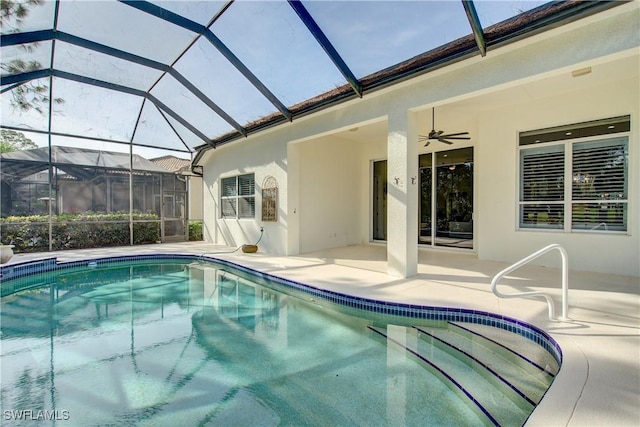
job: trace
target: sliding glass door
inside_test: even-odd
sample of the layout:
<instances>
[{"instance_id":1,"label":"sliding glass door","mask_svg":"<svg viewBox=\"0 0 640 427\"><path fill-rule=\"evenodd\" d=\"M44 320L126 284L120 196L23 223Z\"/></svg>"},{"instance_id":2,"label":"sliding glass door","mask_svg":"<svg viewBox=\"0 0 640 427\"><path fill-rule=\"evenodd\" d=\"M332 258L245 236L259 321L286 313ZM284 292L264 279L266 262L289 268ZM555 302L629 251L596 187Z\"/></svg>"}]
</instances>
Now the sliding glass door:
<instances>
[{"instance_id":1,"label":"sliding glass door","mask_svg":"<svg viewBox=\"0 0 640 427\"><path fill-rule=\"evenodd\" d=\"M419 220L418 243L424 245L469 249L473 249L473 148L464 148L419 155L420 182L419 197ZM387 239L387 161L377 161L373 163L372 202L372 236L374 241Z\"/></svg>"},{"instance_id":2,"label":"sliding glass door","mask_svg":"<svg viewBox=\"0 0 640 427\"><path fill-rule=\"evenodd\" d=\"M418 238L420 244L449 247L473 249L473 148L464 148L421 155L419 161L420 173L419 234Z\"/></svg>"}]
</instances>

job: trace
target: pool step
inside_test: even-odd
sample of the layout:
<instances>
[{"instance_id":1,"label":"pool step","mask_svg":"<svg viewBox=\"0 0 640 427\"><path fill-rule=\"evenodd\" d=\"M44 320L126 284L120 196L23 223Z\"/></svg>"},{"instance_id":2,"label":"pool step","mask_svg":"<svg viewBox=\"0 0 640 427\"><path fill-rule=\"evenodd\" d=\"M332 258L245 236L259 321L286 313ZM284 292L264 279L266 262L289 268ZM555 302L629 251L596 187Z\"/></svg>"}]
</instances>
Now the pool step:
<instances>
[{"instance_id":1,"label":"pool step","mask_svg":"<svg viewBox=\"0 0 640 427\"><path fill-rule=\"evenodd\" d=\"M513 361L518 365L535 372L542 371L553 379L559 370L559 365L554 356L536 343L519 334L511 333L507 334L503 330L489 326L479 324L475 324L448 322L451 327L449 328L452 332L456 331L471 339L479 338L478 343L486 346L501 354L506 354L508 358L514 355L518 357Z\"/></svg>"},{"instance_id":2,"label":"pool step","mask_svg":"<svg viewBox=\"0 0 640 427\"><path fill-rule=\"evenodd\" d=\"M475 333L461 325L449 324L447 328L415 327L419 332L424 334L423 338L431 341L435 341L446 346L445 351L458 351L466 353L472 359L483 366L496 377L506 383L524 396L534 405L538 404L553 380L557 369L553 373L553 368L548 365L542 366L546 361L533 359L539 359L533 348L528 353L526 346L521 349L517 347L512 348L508 345L479 333ZM525 339L519 335L501 330L500 340Z\"/></svg>"},{"instance_id":3,"label":"pool step","mask_svg":"<svg viewBox=\"0 0 640 427\"><path fill-rule=\"evenodd\" d=\"M371 330L402 347L422 362L445 382L451 383L451 388L465 395L476 408L487 417L489 423L496 425L522 425L551 383L554 376L536 367L523 367L512 361L520 358L514 355L505 356L506 350L496 343L467 331L461 330L455 326L445 324L446 328L421 326L405 328L404 335L397 339L382 326L368 326Z\"/></svg>"}]
</instances>

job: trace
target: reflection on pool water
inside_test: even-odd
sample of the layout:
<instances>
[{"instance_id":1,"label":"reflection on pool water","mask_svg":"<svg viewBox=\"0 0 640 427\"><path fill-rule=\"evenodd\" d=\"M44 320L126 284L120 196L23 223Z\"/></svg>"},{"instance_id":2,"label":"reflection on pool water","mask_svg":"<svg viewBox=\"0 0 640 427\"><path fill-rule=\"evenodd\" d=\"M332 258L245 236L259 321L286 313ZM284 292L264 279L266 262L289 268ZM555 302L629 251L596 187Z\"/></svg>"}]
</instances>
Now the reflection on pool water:
<instances>
[{"instance_id":1,"label":"reflection on pool water","mask_svg":"<svg viewBox=\"0 0 640 427\"><path fill-rule=\"evenodd\" d=\"M2 298L1 322L3 422L41 415L42 425L185 425L264 426L275 425L333 426L350 425L522 425L545 393L559 368L559 350L533 342L542 331L510 332L484 324L463 322L463 317L436 316L430 321L419 307L394 308L386 311L407 313L411 316L370 312L341 305L323 298L322 292L306 293L222 263L177 259L160 261L153 260L99 264L96 268L68 268L12 281L7 286L20 287L21 280L33 287ZM23 424L34 425L28 418Z\"/></svg>"}]
</instances>

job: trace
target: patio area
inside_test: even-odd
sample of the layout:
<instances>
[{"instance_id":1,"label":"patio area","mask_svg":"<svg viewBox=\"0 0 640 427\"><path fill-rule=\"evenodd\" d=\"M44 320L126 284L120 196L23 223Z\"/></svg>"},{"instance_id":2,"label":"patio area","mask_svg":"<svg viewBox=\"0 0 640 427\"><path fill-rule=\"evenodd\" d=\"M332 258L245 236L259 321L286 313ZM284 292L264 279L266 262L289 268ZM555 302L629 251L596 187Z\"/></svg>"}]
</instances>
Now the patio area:
<instances>
[{"instance_id":1,"label":"patio area","mask_svg":"<svg viewBox=\"0 0 640 427\"><path fill-rule=\"evenodd\" d=\"M224 259L277 276L335 291L374 299L418 304L479 309L521 319L546 330L561 346L564 359L561 370L552 386L528 421L527 425L553 426L562 425L634 426L640 423L640 296L637 278L573 271L569 275L569 322L550 322L547 317L547 307L543 298L498 299L490 290L491 278L508 265L502 263L478 260L474 254L454 252L420 251L418 275L405 280L387 275L386 246L374 244L352 246L288 257L263 254L244 254L234 248L199 242L180 243L14 255L11 264L36 259L55 257L61 262L83 259L125 255L163 253L203 254ZM560 311L560 269L528 265L505 277L500 283L501 292L543 290L553 296L558 316ZM558 256L554 253L544 256Z\"/></svg>"}]
</instances>

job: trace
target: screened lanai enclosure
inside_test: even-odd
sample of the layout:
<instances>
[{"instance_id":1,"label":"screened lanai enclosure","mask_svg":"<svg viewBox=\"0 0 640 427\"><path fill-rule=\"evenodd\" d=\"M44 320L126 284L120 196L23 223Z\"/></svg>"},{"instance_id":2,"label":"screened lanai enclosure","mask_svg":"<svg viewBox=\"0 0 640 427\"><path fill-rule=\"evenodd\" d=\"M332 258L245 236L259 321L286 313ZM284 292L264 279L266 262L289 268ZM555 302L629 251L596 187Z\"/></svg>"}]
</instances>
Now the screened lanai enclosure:
<instances>
[{"instance_id":1,"label":"screened lanai enclosure","mask_svg":"<svg viewBox=\"0 0 640 427\"><path fill-rule=\"evenodd\" d=\"M15 246L21 251L41 251L45 250L148 243L163 241L186 240L187 175L172 173L142 156L73 147L52 146L41 148L14 151L2 154L2 182L1 207L3 215L2 240Z\"/></svg>"},{"instance_id":2,"label":"screened lanai enclosure","mask_svg":"<svg viewBox=\"0 0 640 427\"><path fill-rule=\"evenodd\" d=\"M202 218L201 208L190 208L204 193L194 184L201 172L196 164L204 152L345 101L358 99L374 91L471 56L485 55L487 50L560 23L614 6L616 2L542 1L142 1L2 0L1 101L2 152L0 166L2 179L0 223L2 243L16 244L16 250L49 250L76 247L99 241L109 245L186 239L189 220ZM155 160L171 158L191 162L191 166L170 170Z\"/></svg>"}]
</instances>

